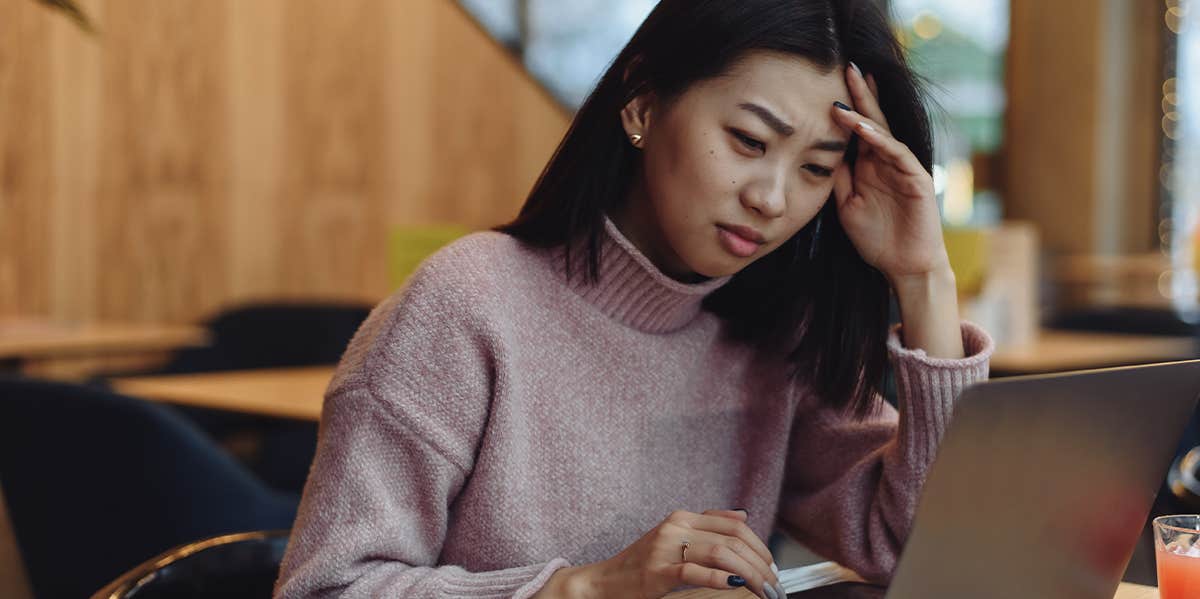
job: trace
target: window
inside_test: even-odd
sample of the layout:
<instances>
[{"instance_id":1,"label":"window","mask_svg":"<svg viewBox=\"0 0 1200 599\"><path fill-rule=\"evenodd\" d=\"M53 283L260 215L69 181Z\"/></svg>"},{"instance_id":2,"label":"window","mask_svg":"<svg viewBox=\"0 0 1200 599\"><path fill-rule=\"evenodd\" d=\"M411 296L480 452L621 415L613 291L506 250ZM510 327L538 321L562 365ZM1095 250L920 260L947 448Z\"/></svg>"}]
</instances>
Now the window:
<instances>
[{"instance_id":1,"label":"window","mask_svg":"<svg viewBox=\"0 0 1200 599\"><path fill-rule=\"evenodd\" d=\"M999 152L1002 143L1005 101L1004 80L1004 59L1008 42L1008 0L891 0L891 11L912 67L929 82L930 111L934 124L935 157L934 178L944 220L950 225L993 224L1000 219L1000 199L990 188L993 182L977 180L974 165Z\"/></svg>"},{"instance_id":2,"label":"window","mask_svg":"<svg viewBox=\"0 0 1200 599\"><path fill-rule=\"evenodd\" d=\"M1172 273L1159 288L1167 288L1177 309L1186 321L1200 322L1200 306L1198 302L1197 270L1200 266L1200 8L1195 0L1166 0L1164 10L1164 25L1167 29L1161 104L1163 142L1160 175L1162 205L1161 209L1160 238L1164 250L1171 254Z\"/></svg>"},{"instance_id":3,"label":"window","mask_svg":"<svg viewBox=\"0 0 1200 599\"><path fill-rule=\"evenodd\" d=\"M498 40L518 54L527 69L565 106L574 111L580 106L605 70L656 4L656 0L573 0L566 2L559 0L459 0Z\"/></svg>"}]
</instances>

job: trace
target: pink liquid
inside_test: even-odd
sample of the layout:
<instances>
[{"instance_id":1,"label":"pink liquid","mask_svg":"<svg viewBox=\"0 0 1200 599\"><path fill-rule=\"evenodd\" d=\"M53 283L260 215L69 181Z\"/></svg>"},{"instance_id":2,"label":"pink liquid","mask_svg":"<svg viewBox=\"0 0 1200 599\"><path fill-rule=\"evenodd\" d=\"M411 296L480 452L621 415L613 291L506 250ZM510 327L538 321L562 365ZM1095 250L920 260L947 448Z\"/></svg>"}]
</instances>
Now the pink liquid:
<instances>
[{"instance_id":1,"label":"pink liquid","mask_svg":"<svg viewBox=\"0 0 1200 599\"><path fill-rule=\"evenodd\" d=\"M1200 557L1195 557L1168 552L1162 548L1157 548L1156 556L1159 591L1161 599L1195 599L1200 598Z\"/></svg>"}]
</instances>

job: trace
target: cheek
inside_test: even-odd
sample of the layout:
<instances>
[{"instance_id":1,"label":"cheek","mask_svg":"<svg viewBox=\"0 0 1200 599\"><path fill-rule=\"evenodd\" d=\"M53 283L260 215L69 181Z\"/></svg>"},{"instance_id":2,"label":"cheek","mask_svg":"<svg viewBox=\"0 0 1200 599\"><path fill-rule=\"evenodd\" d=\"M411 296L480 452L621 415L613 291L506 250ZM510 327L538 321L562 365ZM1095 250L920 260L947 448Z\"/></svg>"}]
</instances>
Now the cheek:
<instances>
[{"instance_id":1,"label":"cheek","mask_svg":"<svg viewBox=\"0 0 1200 599\"><path fill-rule=\"evenodd\" d=\"M836 201L831 198L832 188L832 183L815 189L810 188L794 201L789 202L786 227L784 238L790 238L811 222L828 202Z\"/></svg>"},{"instance_id":2,"label":"cheek","mask_svg":"<svg viewBox=\"0 0 1200 599\"><path fill-rule=\"evenodd\" d=\"M646 180L651 199L660 214L687 221L698 221L710 218L713 207L720 203L723 198L735 197L739 178L736 164L728 155L728 149L721 146L718 139L711 135L698 135L694 140L679 139L677 143L663 144L646 162Z\"/></svg>"}]
</instances>

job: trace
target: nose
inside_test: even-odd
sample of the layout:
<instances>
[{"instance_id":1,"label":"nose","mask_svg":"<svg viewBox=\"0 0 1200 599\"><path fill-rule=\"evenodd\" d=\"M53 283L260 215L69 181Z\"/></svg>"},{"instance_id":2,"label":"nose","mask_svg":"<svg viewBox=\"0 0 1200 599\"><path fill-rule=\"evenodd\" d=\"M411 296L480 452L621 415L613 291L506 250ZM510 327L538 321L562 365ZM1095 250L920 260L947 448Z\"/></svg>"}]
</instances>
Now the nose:
<instances>
[{"instance_id":1,"label":"nose","mask_svg":"<svg viewBox=\"0 0 1200 599\"><path fill-rule=\"evenodd\" d=\"M778 218L784 214L786 206L785 179L783 175L776 173L750 182L740 191L740 198L743 206L768 219Z\"/></svg>"}]
</instances>

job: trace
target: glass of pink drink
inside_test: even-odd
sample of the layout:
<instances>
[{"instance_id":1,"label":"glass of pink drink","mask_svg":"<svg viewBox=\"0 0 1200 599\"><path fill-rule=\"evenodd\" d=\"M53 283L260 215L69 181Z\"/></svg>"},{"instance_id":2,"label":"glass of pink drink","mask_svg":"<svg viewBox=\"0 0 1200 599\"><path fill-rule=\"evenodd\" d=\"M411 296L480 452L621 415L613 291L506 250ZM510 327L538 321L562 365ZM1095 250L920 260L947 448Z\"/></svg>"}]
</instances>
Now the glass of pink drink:
<instances>
[{"instance_id":1,"label":"glass of pink drink","mask_svg":"<svg viewBox=\"0 0 1200 599\"><path fill-rule=\"evenodd\" d=\"M1174 515L1157 517L1153 523L1159 591L1161 599L1193 599L1200 598L1200 515Z\"/></svg>"}]
</instances>

